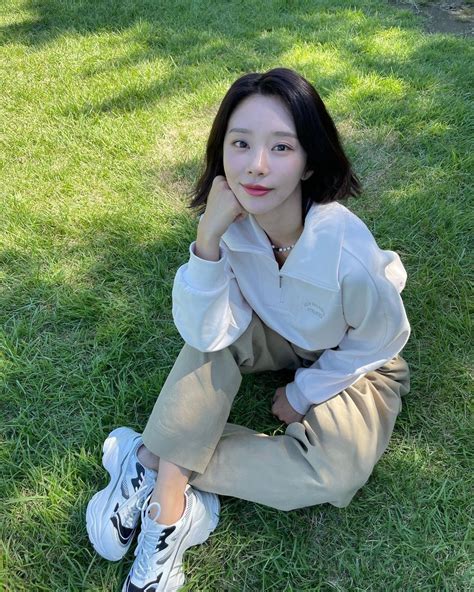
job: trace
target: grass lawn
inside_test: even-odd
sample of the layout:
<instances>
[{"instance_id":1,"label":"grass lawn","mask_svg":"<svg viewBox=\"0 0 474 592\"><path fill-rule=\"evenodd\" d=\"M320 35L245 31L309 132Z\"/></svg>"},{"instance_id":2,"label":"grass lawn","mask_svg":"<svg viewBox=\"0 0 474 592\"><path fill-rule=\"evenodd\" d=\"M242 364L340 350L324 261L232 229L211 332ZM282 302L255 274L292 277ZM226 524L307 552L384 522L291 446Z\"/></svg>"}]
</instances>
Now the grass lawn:
<instances>
[{"instance_id":1,"label":"grass lawn","mask_svg":"<svg viewBox=\"0 0 474 592\"><path fill-rule=\"evenodd\" d=\"M327 103L365 188L363 197L346 204L365 220L381 247L399 252L409 277L403 296L413 333L403 353L412 370L412 392L406 399L389 448L366 485L345 510L326 505L286 513L236 499L224 498L220 524L207 543L185 554L186 590L198 592L459 591L472 589L469 522L472 515L472 432L468 418L469 370L469 269L472 190L472 41L467 37L424 33L419 16L378 0L265 1L261 2L122 0L2 0L0 7L0 164L0 412L2 432L0 454L0 580L7 592L118 592L133 560L132 552L121 563L109 563L95 554L88 541L84 517L87 500L108 481L101 465L101 444L110 430L124 424L141 431L182 344L171 317L171 288L176 268L187 260L197 221L186 208L186 196L200 170L205 141L218 104L230 84L242 73L284 66L295 68L315 85ZM246 377L229 419L269 433L284 432L270 413L271 396L282 377L266 374Z\"/></svg>"}]
</instances>

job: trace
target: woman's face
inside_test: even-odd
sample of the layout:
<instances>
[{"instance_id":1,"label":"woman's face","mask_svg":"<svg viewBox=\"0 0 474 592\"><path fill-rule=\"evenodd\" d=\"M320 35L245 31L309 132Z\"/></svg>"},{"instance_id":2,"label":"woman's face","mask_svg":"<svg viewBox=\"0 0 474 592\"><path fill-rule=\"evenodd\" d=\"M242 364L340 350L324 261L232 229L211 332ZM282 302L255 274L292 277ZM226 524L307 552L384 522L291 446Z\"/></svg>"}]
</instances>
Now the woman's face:
<instances>
[{"instance_id":1,"label":"woman's face","mask_svg":"<svg viewBox=\"0 0 474 592\"><path fill-rule=\"evenodd\" d=\"M296 205L301 208L301 179L309 177L311 173L304 175L306 160L306 154L298 140L293 118L281 100L274 96L252 95L241 101L230 116L224 141L223 154L224 171L229 186L244 209L257 216L268 213L279 214ZM245 185L259 185L269 189L267 193L251 194L245 189Z\"/></svg>"}]
</instances>

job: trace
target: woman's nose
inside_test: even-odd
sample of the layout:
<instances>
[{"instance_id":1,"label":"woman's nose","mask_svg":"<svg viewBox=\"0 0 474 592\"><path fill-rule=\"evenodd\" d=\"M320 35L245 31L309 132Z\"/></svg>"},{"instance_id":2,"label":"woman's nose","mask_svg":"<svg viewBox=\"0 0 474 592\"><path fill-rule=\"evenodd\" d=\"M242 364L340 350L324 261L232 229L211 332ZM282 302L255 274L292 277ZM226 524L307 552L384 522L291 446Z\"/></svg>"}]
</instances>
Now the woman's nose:
<instances>
[{"instance_id":1,"label":"woman's nose","mask_svg":"<svg viewBox=\"0 0 474 592\"><path fill-rule=\"evenodd\" d=\"M248 165L248 174L268 174L268 161L266 153L264 149L256 150L252 152L250 161Z\"/></svg>"}]
</instances>

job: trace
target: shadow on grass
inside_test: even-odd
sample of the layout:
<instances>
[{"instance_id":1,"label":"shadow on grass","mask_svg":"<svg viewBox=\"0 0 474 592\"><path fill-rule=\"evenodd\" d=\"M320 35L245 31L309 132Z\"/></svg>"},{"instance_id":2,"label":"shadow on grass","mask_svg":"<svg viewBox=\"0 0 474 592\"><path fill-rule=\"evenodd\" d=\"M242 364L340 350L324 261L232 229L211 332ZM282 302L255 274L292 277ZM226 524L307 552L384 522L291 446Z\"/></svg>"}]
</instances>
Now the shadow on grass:
<instances>
[{"instance_id":1,"label":"shadow on grass","mask_svg":"<svg viewBox=\"0 0 474 592\"><path fill-rule=\"evenodd\" d=\"M6 332L13 370L6 377L5 399L8 458L4 464L5 483L15 482L15 487L2 492L14 524L27 504L29 520L22 519L22 538L10 541L12 555L27 554L26 541L36 537L35 555L29 557L30 564L49 557L49 584L73 591L82 582L103 582L103 590L111 590L125 578L131 559L113 567L95 556L88 542L82 517L89 497L106 483L106 475L100 464L100 447L108 431L121 424L141 429L182 345L170 315L171 282L177 267L187 259L187 245L193 238L188 216L182 215L176 220L176 227L152 244L141 246L139 234L122 226L121 218L96 219L90 229L88 243L78 246L82 252L90 250L97 255L75 284L36 278L39 261L23 261L25 273L5 300ZM222 527L233 531L232 544L193 550L187 561L201 583L206 576L202 566L237 566L253 590L276 569L286 569L293 584L320 581L335 577L346 586L352 585L352 574L338 570L330 553L337 553L349 563L368 546L362 541L373 540L373 532L384 533L362 564L369 572L375 561L391 563L384 552L394 544L409 545L405 528L422 529L415 515L423 509L418 502L409 503L404 486L399 483L397 474L413 474L420 482L425 501L442 482L441 472L454 462L460 442L447 442L446 450L440 447L438 434L429 428L444 421L446 409L432 404L428 420L419 423L432 393L422 391L425 385L418 377L414 392L405 399L405 408L394 430L394 450L386 452L374 475L346 511L326 506L301 510L288 514L236 500L225 499ZM284 378L273 373L245 377L229 420L269 432L273 426L269 411L272 392ZM19 586L25 577L31 586L44 585L44 572L14 570ZM227 568L215 571L214 586L230 590L235 577ZM388 511L410 511L403 525L394 519L389 529L383 526ZM395 226L409 224L410 213L401 207ZM434 530L451 511L438 505L439 516L431 523ZM456 361L456 347L443 358L447 368ZM397 457L400 441L413 452L402 459ZM6 257L12 274L19 271L14 266L16 252ZM434 454L438 459L437 473L429 468ZM314 573L313 562L328 566ZM438 390L449 385L439 376ZM424 540L419 532L418 540L430 545L431 534ZM64 561L73 562L64 577ZM176 249L177 239L183 240L183 248ZM418 552L423 556L423 544L419 543ZM52 521L61 528L51 530ZM42 268L41 278L49 274ZM215 536L226 538L219 530Z\"/></svg>"},{"instance_id":2,"label":"shadow on grass","mask_svg":"<svg viewBox=\"0 0 474 592\"><path fill-rule=\"evenodd\" d=\"M333 29L348 47L343 58L357 57L357 47L352 44L352 40L372 29L382 30L400 25L400 18L396 11L387 9L383 23L377 14L371 15L370 2L362 3L359 10L349 9L344 2L337 3L321 1L316 9L305 3L274 3L274 10L270 11L263 5L248 4L252 11L251 19L240 3L219 2L211 6L206 2L180 3L152 3L145 1L117 3L110 0L98 3L87 0L66 3L59 0L28 0L24 5L31 15L30 20L5 26L0 29L0 36L7 42L23 43L39 49L63 36L118 35L117 43L127 42L141 47L124 56L88 69L89 75L115 70L160 58L166 62L171 59L176 68L171 74L159 81L136 88L127 88L117 95L97 104L71 107L71 113L90 114L114 111L127 111L149 106L157 101L180 92L190 92L226 73L230 79L244 72L262 69L263 63L280 58L285 62L285 54L295 41L333 45ZM347 77L347 68L342 68L339 72L318 76L318 88L325 92L331 92L343 84ZM221 71L216 73L216 64L221 64Z\"/></svg>"},{"instance_id":3,"label":"shadow on grass","mask_svg":"<svg viewBox=\"0 0 474 592\"><path fill-rule=\"evenodd\" d=\"M340 93L347 92L340 118L354 117L353 129L347 127L347 137L357 165L371 173L373 158L381 169L368 186L369 203L355 205L383 247L400 252L410 279L403 296L414 332L404 354L412 368L412 389L395 429L393 445L350 510L311 508L288 515L235 500L228 503L231 526L241 538L232 558L241 565L263 560L255 541L256 523L262 545L269 543L275 559L270 565L296 571L292 554L279 546L285 540L309 563L301 569L311 575L310 558L317 565L331 564L331 552L356 556L340 533L351 532L351 517L363 512L350 539L372 538L371 518L380 515L372 500L383 499L383 510L408 504L411 492L399 475L418 473L419 483L430 483L423 501L439 493L442 472L451 465L466 463L465 395L468 385L462 352L465 344L461 294L464 236L468 233L462 159L467 147L459 141L467 108L463 105L468 45L459 39L424 38L404 56L372 50L366 32L378 26L371 40L403 22L407 31L414 21L405 21L393 10L384 22L370 12L370 3L360 3L365 12L344 11L343 4L321 3L328 13L308 10L306 3L276 3L280 10L264 15L265 28L255 30L258 13L242 21L238 3L225 3L225 15L195 2L201 20L194 20L189 4L134 2L26 2L34 17L29 23L3 27L3 37L38 50L62 36L125 32L142 47L125 57L85 70L85 77L172 55L176 72L139 89L129 87L102 102L67 106L62 115L120 113L147 107L179 93L188 94L205 84L252 69L276 60L290 61L295 41L330 44L333 30L338 30L337 73L326 72L315 57L302 67L328 100ZM93 218L76 253L86 261L74 281L57 273L43 256L17 249L2 253L1 262L12 283L3 293L5 391L2 397L7 448L6 472L17 486L1 492L12 508L11 531L19 522L29 494L43 500L31 514L34 518L26 529L32 538L42 531L31 565L62 548L59 557L70 556L71 591L90 566L89 577L102 577L104 587L124 576L125 569L94 561L81 520L88 497L106 478L100 463L100 446L108 431L121 424L141 429L183 343L171 318L171 288L176 268L186 261L195 226L187 215L179 215L157 241L143 245L140 234L143 221L105 215ZM230 419L266 432L280 427L269 414L271 396L284 375L245 376ZM185 188L200 169L198 161L185 161L143 173L152 194L154 175L167 175L171 183ZM51 563L52 579L63 590L63 563ZM448 110L442 87L457 87L456 103ZM251 564L249 579L256 590L261 581L260 566ZM442 172L458 158L457 184ZM338 563L332 563L332 577L350 586L350 575L337 573ZM21 556L28 555L25 532L17 547ZM412 536L402 532L397 542L408 548ZM45 214L45 232L60 231ZM394 191L383 199L378 195L380 183ZM393 139L383 158L379 155L389 134ZM395 455L405 446L412 452L403 460ZM318 537L316 558L311 550L310 537ZM434 456L440 461L430 475L429 464ZM418 134L406 133L412 124L420 126ZM66 529L51 530L51 523L66 524ZM439 327L439 310L444 311L444 325ZM299 524L298 538L291 531L293 523ZM235 43L236 34L245 35L245 42ZM198 550L190 563L198 567ZM279 523L275 531L266 529L271 523ZM435 81L439 90L425 90ZM385 532L382 517L377 534ZM311 522L318 512L321 524ZM30 581L34 570L24 569ZM441 193L433 200L433 187ZM393 35L402 43L403 33ZM435 368L430 360L441 360Z\"/></svg>"}]
</instances>

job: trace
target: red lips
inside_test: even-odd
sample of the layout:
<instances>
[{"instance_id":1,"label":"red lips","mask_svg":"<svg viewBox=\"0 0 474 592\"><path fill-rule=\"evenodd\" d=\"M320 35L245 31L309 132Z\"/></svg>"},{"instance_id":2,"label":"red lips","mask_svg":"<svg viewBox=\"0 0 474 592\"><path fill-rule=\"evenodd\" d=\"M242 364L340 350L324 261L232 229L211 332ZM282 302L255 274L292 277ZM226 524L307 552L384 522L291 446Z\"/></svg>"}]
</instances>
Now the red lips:
<instances>
[{"instance_id":1,"label":"red lips","mask_svg":"<svg viewBox=\"0 0 474 592\"><path fill-rule=\"evenodd\" d=\"M265 186L255 185L243 185L244 190L250 195L259 197L265 195L271 191L271 188L263 187Z\"/></svg>"}]
</instances>

